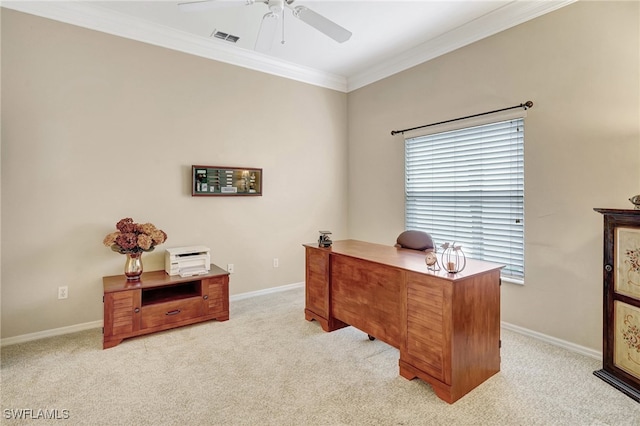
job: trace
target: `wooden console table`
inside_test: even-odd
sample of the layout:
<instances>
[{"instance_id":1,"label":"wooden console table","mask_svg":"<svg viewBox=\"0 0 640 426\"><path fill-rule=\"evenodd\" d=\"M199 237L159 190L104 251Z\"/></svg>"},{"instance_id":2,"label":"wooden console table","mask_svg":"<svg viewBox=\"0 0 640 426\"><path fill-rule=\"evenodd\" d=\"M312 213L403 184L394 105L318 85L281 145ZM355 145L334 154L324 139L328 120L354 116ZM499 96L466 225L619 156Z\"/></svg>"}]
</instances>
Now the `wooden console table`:
<instances>
[{"instance_id":1,"label":"wooden console table","mask_svg":"<svg viewBox=\"0 0 640 426\"><path fill-rule=\"evenodd\" d=\"M305 316L307 320L317 320L325 331L332 331L350 325L400 350L399 374L410 380L417 377L430 384L438 397L452 404L500 370L500 273L501 265L469 259L464 270L456 275L442 271L428 271L422 252L353 240L334 241L332 247L320 248L315 244L305 244L306 256L306 275Z\"/></svg>"},{"instance_id":2,"label":"wooden console table","mask_svg":"<svg viewBox=\"0 0 640 426\"><path fill-rule=\"evenodd\" d=\"M103 277L104 297L104 309L103 350L119 344L123 339L214 319L224 321L229 320L229 273L212 263L208 274L190 277L170 276L164 270L143 273L139 281L128 281L124 275L110 276Z\"/></svg>"}]
</instances>

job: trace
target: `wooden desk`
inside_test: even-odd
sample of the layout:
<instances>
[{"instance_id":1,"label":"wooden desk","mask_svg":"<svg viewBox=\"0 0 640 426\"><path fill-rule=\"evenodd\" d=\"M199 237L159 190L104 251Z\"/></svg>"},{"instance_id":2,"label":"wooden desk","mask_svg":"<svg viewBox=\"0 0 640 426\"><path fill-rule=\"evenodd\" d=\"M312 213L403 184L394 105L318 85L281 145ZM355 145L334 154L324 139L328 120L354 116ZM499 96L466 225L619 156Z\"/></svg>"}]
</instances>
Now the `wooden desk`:
<instances>
[{"instance_id":1,"label":"wooden desk","mask_svg":"<svg viewBox=\"0 0 640 426\"><path fill-rule=\"evenodd\" d=\"M306 256L306 272L305 319L317 320L325 331L332 331L350 325L399 349L400 353L399 367L400 375L410 380L417 377L431 384L437 396L449 403L453 403L500 370L500 271L502 265L468 259L465 270L456 274L429 271L424 261L424 253L405 249L353 240L334 241L332 247L320 248L315 244L305 244Z\"/></svg>"}]
</instances>

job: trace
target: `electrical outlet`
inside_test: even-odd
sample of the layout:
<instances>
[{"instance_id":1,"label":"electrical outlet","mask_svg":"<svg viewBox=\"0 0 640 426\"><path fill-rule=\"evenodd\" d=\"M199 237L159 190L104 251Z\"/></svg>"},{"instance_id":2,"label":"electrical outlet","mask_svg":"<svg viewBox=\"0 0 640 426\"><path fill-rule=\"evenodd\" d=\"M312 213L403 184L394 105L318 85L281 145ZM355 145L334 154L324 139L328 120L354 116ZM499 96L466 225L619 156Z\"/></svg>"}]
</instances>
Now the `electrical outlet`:
<instances>
[{"instance_id":1,"label":"electrical outlet","mask_svg":"<svg viewBox=\"0 0 640 426\"><path fill-rule=\"evenodd\" d=\"M232 273L234 273L234 264L230 263L228 264L227 265L227 272Z\"/></svg>"},{"instance_id":2,"label":"electrical outlet","mask_svg":"<svg viewBox=\"0 0 640 426\"><path fill-rule=\"evenodd\" d=\"M278 268L279 266L279 260L278 258L274 258L273 261L273 266L274 268Z\"/></svg>"},{"instance_id":3,"label":"electrical outlet","mask_svg":"<svg viewBox=\"0 0 640 426\"><path fill-rule=\"evenodd\" d=\"M68 286L62 286L58 287L58 299L67 299L68 297Z\"/></svg>"}]
</instances>

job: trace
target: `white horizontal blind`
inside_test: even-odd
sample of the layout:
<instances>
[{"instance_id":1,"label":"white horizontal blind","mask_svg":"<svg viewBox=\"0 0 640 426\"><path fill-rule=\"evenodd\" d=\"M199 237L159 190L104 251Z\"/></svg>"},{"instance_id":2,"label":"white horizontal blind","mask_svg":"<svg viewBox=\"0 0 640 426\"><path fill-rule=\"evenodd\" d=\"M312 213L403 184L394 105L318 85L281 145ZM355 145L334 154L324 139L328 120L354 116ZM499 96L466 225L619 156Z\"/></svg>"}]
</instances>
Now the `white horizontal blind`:
<instances>
[{"instance_id":1,"label":"white horizontal blind","mask_svg":"<svg viewBox=\"0 0 640 426\"><path fill-rule=\"evenodd\" d=\"M405 139L405 211L406 229L423 230L432 236L437 247L446 241L460 246L467 257L508 265L502 271L502 276L523 279L524 273L524 120L519 118L511 120Z\"/></svg>"}]
</instances>

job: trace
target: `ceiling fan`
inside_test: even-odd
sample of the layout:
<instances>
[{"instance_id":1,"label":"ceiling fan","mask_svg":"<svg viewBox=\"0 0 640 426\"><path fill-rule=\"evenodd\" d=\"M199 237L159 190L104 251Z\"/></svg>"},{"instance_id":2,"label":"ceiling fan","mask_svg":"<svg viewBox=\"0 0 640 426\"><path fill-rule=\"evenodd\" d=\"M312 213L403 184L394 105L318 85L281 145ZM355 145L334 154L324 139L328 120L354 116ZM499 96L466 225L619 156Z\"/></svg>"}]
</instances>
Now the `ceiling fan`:
<instances>
[{"instance_id":1,"label":"ceiling fan","mask_svg":"<svg viewBox=\"0 0 640 426\"><path fill-rule=\"evenodd\" d=\"M241 5L248 6L258 3L264 3L270 11L263 16L255 46L255 50L262 52L268 52L272 46L278 27L280 20L284 20L284 13L285 9L291 10L292 15L339 43L343 43L350 39L352 33L334 22L304 6L292 6L295 0L198 0L178 3L178 7L182 10L187 11L195 11Z\"/></svg>"}]
</instances>

